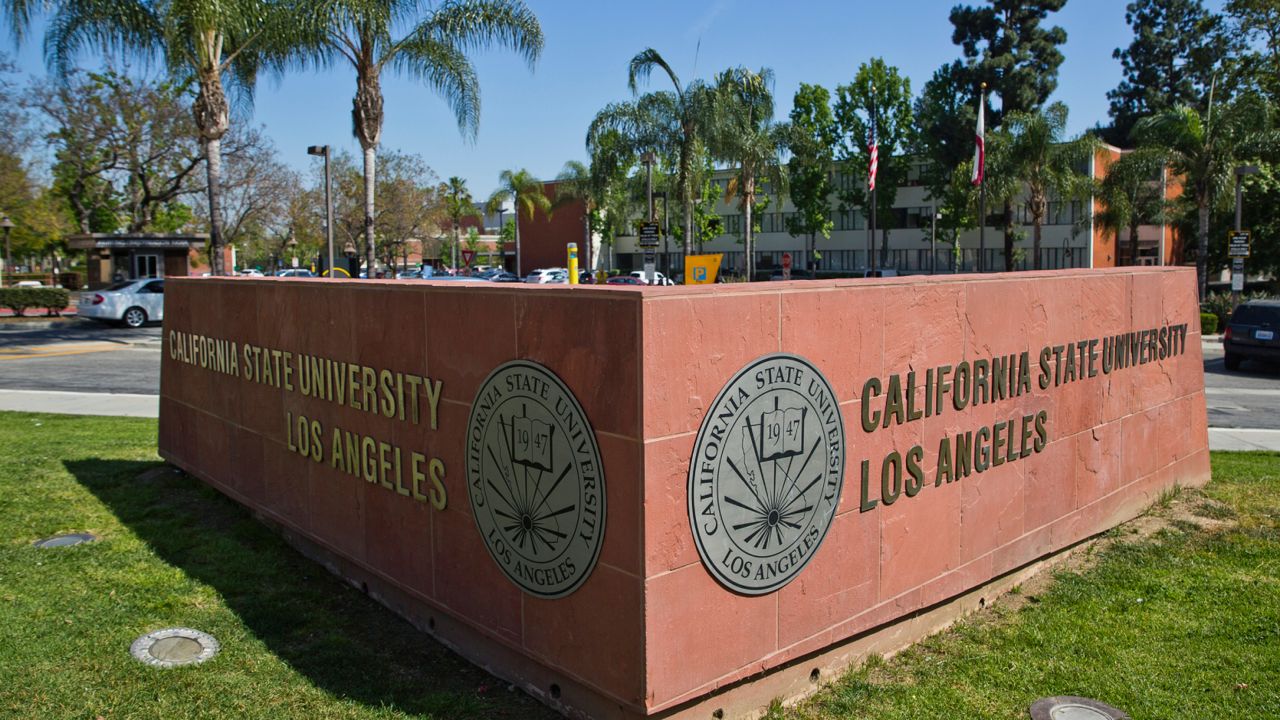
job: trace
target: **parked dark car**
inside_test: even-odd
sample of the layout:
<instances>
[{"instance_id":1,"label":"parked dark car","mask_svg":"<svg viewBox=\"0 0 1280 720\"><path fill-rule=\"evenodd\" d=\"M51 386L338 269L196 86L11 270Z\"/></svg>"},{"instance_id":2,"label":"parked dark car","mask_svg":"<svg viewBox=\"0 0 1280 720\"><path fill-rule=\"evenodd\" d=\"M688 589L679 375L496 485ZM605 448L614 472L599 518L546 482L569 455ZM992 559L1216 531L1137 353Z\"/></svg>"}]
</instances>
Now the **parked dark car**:
<instances>
[{"instance_id":1,"label":"parked dark car","mask_svg":"<svg viewBox=\"0 0 1280 720\"><path fill-rule=\"evenodd\" d=\"M1280 300L1256 300L1243 303L1237 307L1229 320L1223 337L1226 369L1237 370L1245 359L1280 362Z\"/></svg>"},{"instance_id":2,"label":"parked dark car","mask_svg":"<svg viewBox=\"0 0 1280 720\"><path fill-rule=\"evenodd\" d=\"M607 279L605 284L612 285L626 285L645 286L646 284L641 278L631 275L619 275Z\"/></svg>"},{"instance_id":3,"label":"parked dark car","mask_svg":"<svg viewBox=\"0 0 1280 720\"><path fill-rule=\"evenodd\" d=\"M518 283L522 280L513 273L503 270L498 270L494 272L484 274L480 277L490 282L501 283Z\"/></svg>"}]
</instances>

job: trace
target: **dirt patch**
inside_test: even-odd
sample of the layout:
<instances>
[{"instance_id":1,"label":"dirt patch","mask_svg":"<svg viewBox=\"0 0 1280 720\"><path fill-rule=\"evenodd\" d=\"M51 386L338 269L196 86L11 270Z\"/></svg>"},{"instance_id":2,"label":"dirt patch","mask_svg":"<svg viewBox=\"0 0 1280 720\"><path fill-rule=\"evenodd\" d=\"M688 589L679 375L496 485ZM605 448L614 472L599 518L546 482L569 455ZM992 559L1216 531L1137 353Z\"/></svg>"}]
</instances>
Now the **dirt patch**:
<instances>
[{"instance_id":1,"label":"dirt patch","mask_svg":"<svg viewBox=\"0 0 1280 720\"><path fill-rule=\"evenodd\" d=\"M1200 489L1179 487L1165 493L1143 514L1080 544L1059 556L1053 564L1010 592L997 598L992 605L998 604L1002 610L1015 611L1028 604L1036 603L1053 582L1056 573L1063 572L1078 574L1088 570L1096 563L1106 549L1119 542L1138 542L1148 540L1163 531L1188 532L1215 532L1235 525L1235 513L1229 506L1207 497Z\"/></svg>"}]
</instances>

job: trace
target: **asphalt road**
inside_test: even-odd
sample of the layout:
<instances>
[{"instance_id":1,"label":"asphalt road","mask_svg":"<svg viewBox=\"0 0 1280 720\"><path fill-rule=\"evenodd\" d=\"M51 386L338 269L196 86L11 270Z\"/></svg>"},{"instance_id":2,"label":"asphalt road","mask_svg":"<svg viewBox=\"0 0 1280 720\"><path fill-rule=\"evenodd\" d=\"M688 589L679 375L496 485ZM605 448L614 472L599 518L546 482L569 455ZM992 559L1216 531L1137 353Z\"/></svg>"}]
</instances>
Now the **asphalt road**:
<instances>
[{"instance_id":1,"label":"asphalt road","mask_svg":"<svg viewBox=\"0 0 1280 720\"><path fill-rule=\"evenodd\" d=\"M157 324L134 330L104 325L86 319L56 323L52 328L15 331L0 326L0 389L49 390L78 392L158 394L161 351L161 328ZM1228 372L1224 367L1220 345L1206 344L1204 349L1206 394L1210 427L1280 429L1280 366L1246 362L1238 372Z\"/></svg>"},{"instance_id":2,"label":"asphalt road","mask_svg":"<svg viewBox=\"0 0 1280 720\"><path fill-rule=\"evenodd\" d=\"M12 325L0 329L0 389L47 390L78 392L158 394L159 388L161 326L157 324L134 330L105 325L89 320L72 320L56 323L48 329L11 330Z\"/></svg>"},{"instance_id":3,"label":"asphalt road","mask_svg":"<svg viewBox=\"0 0 1280 720\"><path fill-rule=\"evenodd\" d=\"M1221 345L1206 344L1204 349L1206 397L1209 427L1280 429L1280 365L1266 364L1250 361L1243 362L1239 371L1227 371L1224 365Z\"/></svg>"}]
</instances>

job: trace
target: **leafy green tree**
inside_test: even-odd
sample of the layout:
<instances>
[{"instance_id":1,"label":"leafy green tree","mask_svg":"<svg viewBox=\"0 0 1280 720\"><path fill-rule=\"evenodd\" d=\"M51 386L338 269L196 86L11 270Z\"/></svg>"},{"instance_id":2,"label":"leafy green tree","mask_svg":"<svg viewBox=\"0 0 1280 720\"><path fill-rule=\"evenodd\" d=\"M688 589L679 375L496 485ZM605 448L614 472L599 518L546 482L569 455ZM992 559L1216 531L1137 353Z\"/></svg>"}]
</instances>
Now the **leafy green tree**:
<instances>
[{"instance_id":1,"label":"leafy green tree","mask_svg":"<svg viewBox=\"0 0 1280 720\"><path fill-rule=\"evenodd\" d=\"M879 228L882 232L881 265L887 262L890 227L893 223L893 211L898 188L906 182L908 169L907 152L911 146L913 127L912 95L909 79L902 77L897 68L889 65L879 57L860 67L852 83L839 86L836 91L835 114L840 132L839 155L844 164L844 171L864 179L868 178L874 107L875 137L878 149L876 208ZM849 191L843 199L847 205L856 205L870 210L871 195L866 182L860 182Z\"/></svg>"},{"instance_id":2,"label":"leafy green tree","mask_svg":"<svg viewBox=\"0 0 1280 720\"><path fill-rule=\"evenodd\" d=\"M611 242L617 232L624 229L626 210L625 189L629 169L634 166L634 156L627 152L626 143L615 133L602 138L592 156L590 165L575 161L567 162L557 178L555 209L577 202L583 203L584 236L582 248L587 251L591 264L603 270L601 247L593 240L597 237Z\"/></svg>"},{"instance_id":3,"label":"leafy green tree","mask_svg":"<svg viewBox=\"0 0 1280 720\"><path fill-rule=\"evenodd\" d=\"M1224 9L1232 21L1233 29L1246 44L1244 52L1244 69L1253 82L1269 99L1273 107L1280 106L1280 4L1272 0L1228 0Z\"/></svg>"},{"instance_id":4,"label":"leafy green tree","mask_svg":"<svg viewBox=\"0 0 1280 720\"><path fill-rule=\"evenodd\" d=\"M693 193L696 155L700 143L705 144L712 103L711 87L699 79L684 85L666 60L654 49L646 48L632 58L629 64L628 85L636 97L633 101L610 104L596 116L589 129L587 143L590 152L599 143L598 138L608 131L616 131L625 138L635 154L648 152L677 157L676 189L684 210L683 238L693 237ZM638 96L639 84L649 79L655 69L667 76L674 88L670 91L657 91ZM686 253L693 246L686 243Z\"/></svg>"},{"instance_id":5,"label":"leafy green tree","mask_svg":"<svg viewBox=\"0 0 1280 720\"><path fill-rule=\"evenodd\" d=\"M986 6L955 6L950 13L954 43L961 46L967 63L965 67L966 85L974 92L983 81L1001 100L1000 109L987 115L989 125L1000 126L1004 112L1031 111L1042 106L1056 87L1058 69L1064 58L1058 47L1066 43L1067 33L1060 27L1046 28L1042 25L1050 13L1061 9L1067 0L989 0Z\"/></svg>"},{"instance_id":6,"label":"leafy green tree","mask_svg":"<svg viewBox=\"0 0 1280 720\"><path fill-rule=\"evenodd\" d=\"M463 219L479 217L474 201L464 179L457 176L452 176L438 189L444 204L443 210L452 228L455 238L453 249L456 251L461 242L461 226ZM458 268L456 253L452 258L452 267Z\"/></svg>"},{"instance_id":7,"label":"leafy green tree","mask_svg":"<svg viewBox=\"0 0 1280 720\"><path fill-rule=\"evenodd\" d=\"M1139 251L1139 227L1143 225L1161 224L1167 210L1160 178L1166 164L1164 153L1158 148L1146 147L1124 154L1107 168L1105 177L1098 184L1097 193L1103 208L1095 215L1099 226L1113 234L1119 244L1122 232L1127 232L1129 264L1136 264Z\"/></svg>"},{"instance_id":8,"label":"leafy green tree","mask_svg":"<svg viewBox=\"0 0 1280 720\"><path fill-rule=\"evenodd\" d=\"M1006 114L1004 130L1009 134L1008 167L1010 174L1025 184L1028 208L1033 228L1033 268L1041 269L1041 246L1043 225L1050 197L1066 200L1087 198L1092 190L1091 179L1078 171L1087 161L1097 142L1089 135L1067 141L1065 134L1068 112L1064 103L1055 103L1042 110L1030 113L1018 112Z\"/></svg>"},{"instance_id":9,"label":"leafy green tree","mask_svg":"<svg viewBox=\"0 0 1280 720\"><path fill-rule=\"evenodd\" d=\"M364 151L364 260L371 270L375 260L375 206L377 153L384 119L381 77L386 68L424 83L448 102L465 137L474 137L478 131L480 111L480 84L467 52L497 46L510 48L523 57L532 69L541 53L545 39L536 17L521 0L449 0L423 13L422 4L413 0L336 0L308 5L307 25L315 43L313 59L323 65L345 60L356 72L356 90L352 109L353 132ZM413 24L402 36L394 32L402 20Z\"/></svg>"},{"instance_id":10,"label":"leafy green tree","mask_svg":"<svg viewBox=\"0 0 1280 720\"><path fill-rule=\"evenodd\" d=\"M179 219L190 219L191 213L176 206L206 189L199 172L206 155L198 143L195 125L185 106L189 101L189 89L183 82L135 80L111 69L103 72L72 71L64 81L35 87L27 100L50 120L51 130L45 138L55 157L54 190L67 201L81 232L92 232L106 210L118 215L106 231L119 227L130 232L157 232L180 227Z\"/></svg>"},{"instance_id":11,"label":"leafy green tree","mask_svg":"<svg viewBox=\"0 0 1280 720\"><path fill-rule=\"evenodd\" d=\"M1121 62L1124 76L1119 85L1108 93L1112 126L1104 132L1104 137L1115 145L1130 146L1130 132L1139 119L1164 110L1182 105L1203 109L1216 71L1221 69L1222 61L1238 48L1222 16L1205 10L1200 0L1135 0L1126 6L1125 21L1133 30L1134 38L1126 49L1116 49L1112 55Z\"/></svg>"},{"instance_id":12,"label":"leafy green tree","mask_svg":"<svg viewBox=\"0 0 1280 720\"><path fill-rule=\"evenodd\" d=\"M746 276L751 281L755 268L753 211L758 201L761 183L766 182L780 194L784 181L780 156L785 136L773 119L774 107L772 94L773 72L767 68L755 71L739 67L720 72L715 81L715 111L710 144L714 155L737 166L737 174L730 183L729 193L738 199L744 218L743 226Z\"/></svg>"},{"instance_id":13,"label":"leafy green tree","mask_svg":"<svg viewBox=\"0 0 1280 720\"><path fill-rule=\"evenodd\" d=\"M786 223L791 236L806 236L805 267L815 268L817 258L816 239L818 235L829 238L833 227L831 216L831 197L833 192L834 150L837 140L837 126L830 104L830 93L822 86L802 83L794 96L786 137L790 158L788 162L789 194L795 211Z\"/></svg>"},{"instance_id":14,"label":"leafy green tree","mask_svg":"<svg viewBox=\"0 0 1280 720\"><path fill-rule=\"evenodd\" d=\"M487 212L496 212L508 203L512 204L516 218L512 232L516 255L516 275L523 277L518 217L523 210L531 222L539 211L550 217L553 211L552 200L547 194L543 183L526 170L522 169L517 171L505 170L501 172L498 187L487 201Z\"/></svg>"},{"instance_id":15,"label":"leafy green tree","mask_svg":"<svg viewBox=\"0 0 1280 720\"><path fill-rule=\"evenodd\" d=\"M211 268L214 274L224 274L221 202L221 141L231 125L228 87L251 99L259 68L278 64L295 45L297 25L291 2L264 0L191 0L187 2L152 2L148 0L67 0L57 3L45 37L46 57L58 76L66 77L72 72L74 58L87 47L101 47L148 60L159 57L172 77L191 77L198 88L192 104L197 133L205 154L210 225ZM16 29L29 20L35 3L24 0L11 0L4 6Z\"/></svg>"},{"instance_id":16,"label":"leafy green tree","mask_svg":"<svg viewBox=\"0 0 1280 720\"><path fill-rule=\"evenodd\" d=\"M1204 114L1185 106L1167 110L1139 121L1133 131L1141 146L1160 148L1166 153L1173 172L1182 178L1187 197L1194 206L1197 219L1197 240L1195 249L1200 298L1204 300L1207 290L1207 262L1209 251L1210 217L1213 206L1232 186L1235 167L1244 160L1280 146L1280 138L1270 124L1270 110L1258 96L1246 95L1220 107L1209 106Z\"/></svg>"},{"instance_id":17,"label":"leafy green tree","mask_svg":"<svg viewBox=\"0 0 1280 720\"><path fill-rule=\"evenodd\" d=\"M974 148L974 130L976 123L976 89L969 86L963 62L957 60L940 67L925 85L914 106L914 152L925 160L921 179L941 217L936 225L943 242L956 242L961 231L977 227L978 190L970 183Z\"/></svg>"}]
</instances>

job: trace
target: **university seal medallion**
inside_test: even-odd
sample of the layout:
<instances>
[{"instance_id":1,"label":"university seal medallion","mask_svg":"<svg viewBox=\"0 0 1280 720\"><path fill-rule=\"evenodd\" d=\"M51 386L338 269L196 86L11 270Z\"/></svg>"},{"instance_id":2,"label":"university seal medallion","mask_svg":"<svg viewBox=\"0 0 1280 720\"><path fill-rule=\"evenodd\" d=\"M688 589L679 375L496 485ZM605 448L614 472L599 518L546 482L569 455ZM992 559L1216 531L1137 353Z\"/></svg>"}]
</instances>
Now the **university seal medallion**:
<instances>
[{"instance_id":1,"label":"university seal medallion","mask_svg":"<svg viewBox=\"0 0 1280 720\"><path fill-rule=\"evenodd\" d=\"M708 411L698 433L688 475L688 511L692 530L703 564L719 582L735 592L748 595L765 595L789 583L814 556L832 523L842 490L845 459L845 436L838 400L826 378L807 360L790 354L773 354L756 359L736 374L723 388Z\"/></svg>"},{"instance_id":2,"label":"university seal medallion","mask_svg":"<svg viewBox=\"0 0 1280 720\"><path fill-rule=\"evenodd\" d=\"M472 405L467 432L466 474L472 511L484 543L502 571L525 592L544 598L559 598L574 592L592 572L603 542L606 507L604 476L596 437L581 406L561 380L548 369L532 361L521 360L504 363L493 371L481 386Z\"/></svg>"}]
</instances>

